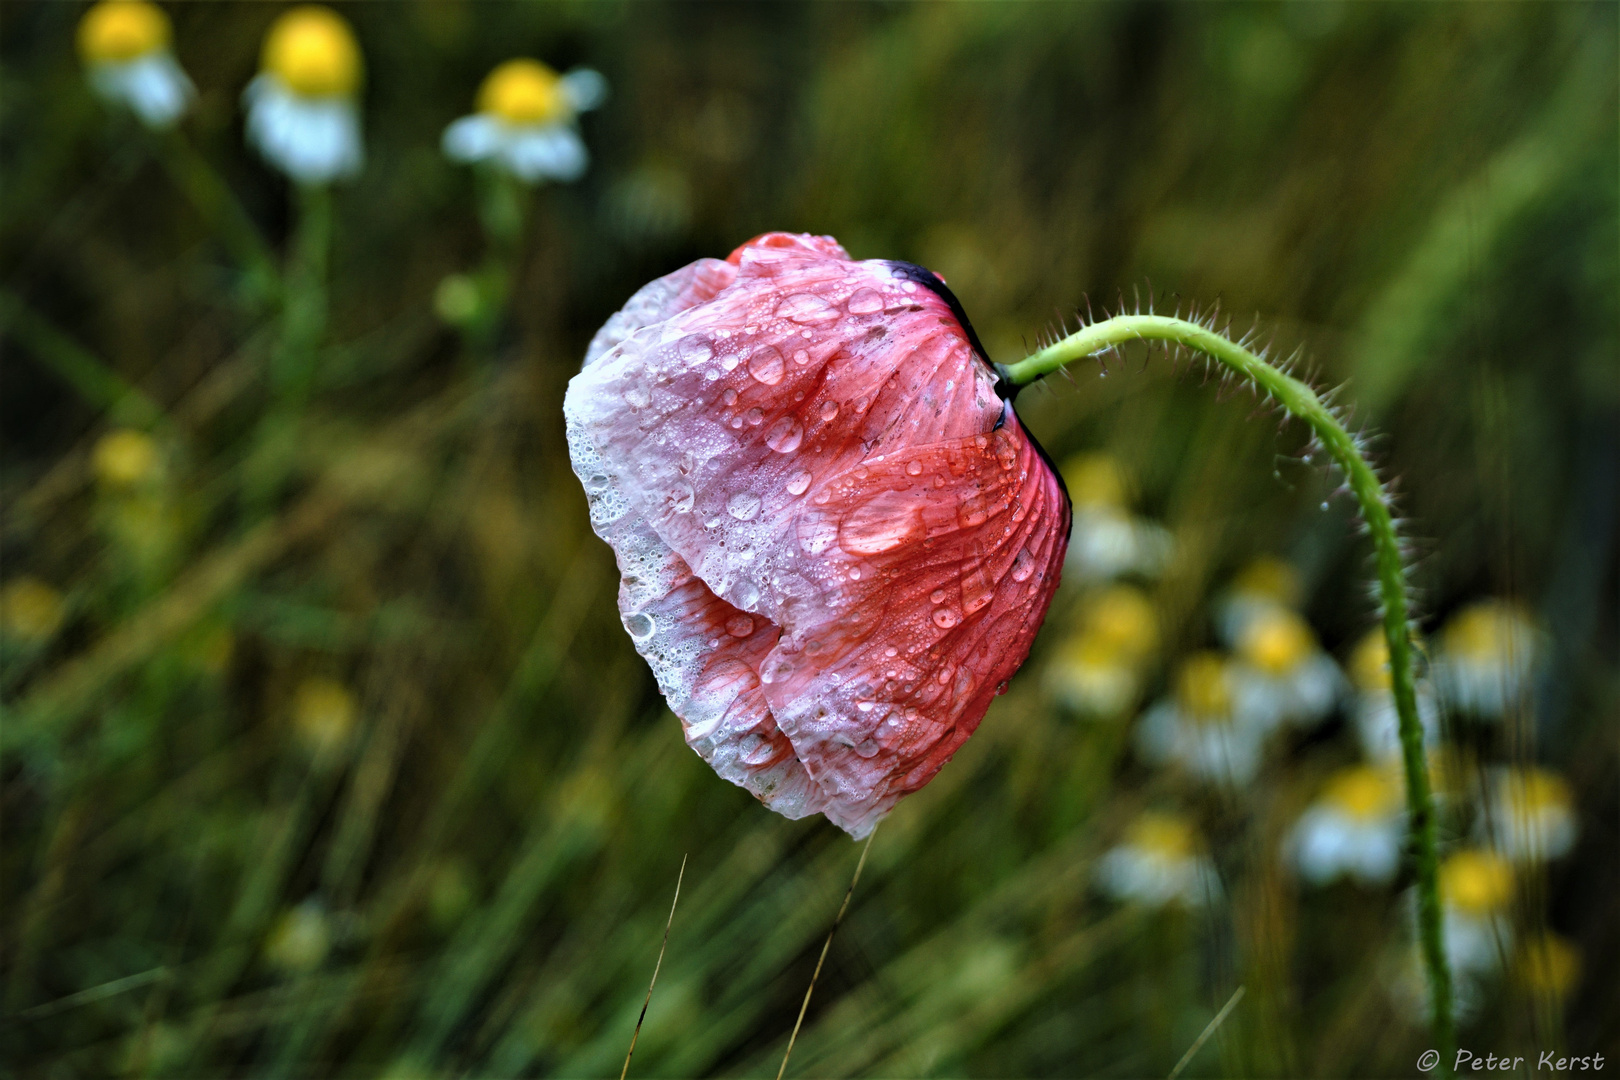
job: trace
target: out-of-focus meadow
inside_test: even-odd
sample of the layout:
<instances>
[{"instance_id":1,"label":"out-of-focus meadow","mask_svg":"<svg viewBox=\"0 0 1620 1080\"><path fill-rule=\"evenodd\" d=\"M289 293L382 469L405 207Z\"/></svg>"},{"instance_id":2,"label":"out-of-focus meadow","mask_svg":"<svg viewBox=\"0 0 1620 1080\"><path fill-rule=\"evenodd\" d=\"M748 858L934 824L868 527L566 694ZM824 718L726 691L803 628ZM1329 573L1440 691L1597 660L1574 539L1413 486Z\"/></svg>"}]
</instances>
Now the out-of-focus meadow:
<instances>
[{"instance_id":1,"label":"out-of-focus meadow","mask_svg":"<svg viewBox=\"0 0 1620 1080\"><path fill-rule=\"evenodd\" d=\"M1620 672L1616 662L1620 479L1620 250L1614 4L401 4L346 7L364 58L362 171L304 195L246 144L241 105L274 5L176 6L172 50L198 94L175 130L153 131L93 93L75 46L78 4L0 6L0 319L3 325L1 1052L16 1075L608 1075L623 1062L685 855L685 881L632 1075L772 1073L860 849L825 821L776 818L693 755L618 620L611 551L593 535L562 437L561 397L594 329L644 281L771 229L833 233L854 255L919 261L948 278L996 359L1016 360L1083 305L1211 303L1295 348L1371 429L1412 539L1442 811L1442 879L1467 1046L1484 1054L1620 1054ZM1368 548L1336 477L1302 456L1304 431L1160 355L1131 354L1023 394L1024 420L1068 474L1080 521L1064 587L1028 663L954 762L882 824L788 1067L798 1075L1165 1075L1240 985L1246 993L1185 1074L1406 1076L1428 1043L1381 699ZM533 186L446 159L439 142L492 67L515 55L602 72L609 96L577 122L592 159L582 179Z\"/></svg>"}]
</instances>

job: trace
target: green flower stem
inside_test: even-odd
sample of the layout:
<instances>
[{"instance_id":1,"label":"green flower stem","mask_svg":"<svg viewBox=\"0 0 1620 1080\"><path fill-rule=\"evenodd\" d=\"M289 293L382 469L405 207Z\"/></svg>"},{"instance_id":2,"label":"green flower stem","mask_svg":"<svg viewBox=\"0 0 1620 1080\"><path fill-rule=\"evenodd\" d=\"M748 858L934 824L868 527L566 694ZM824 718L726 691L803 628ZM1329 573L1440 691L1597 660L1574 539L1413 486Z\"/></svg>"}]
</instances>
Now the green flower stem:
<instances>
[{"instance_id":1,"label":"green flower stem","mask_svg":"<svg viewBox=\"0 0 1620 1080\"><path fill-rule=\"evenodd\" d=\"M157 156L174 181L183 191L206 223L244 272L244 282L251 299L267 307L272 307L280 300L283 284L270 248L256 225L222 178L184 135L177 130L167 133L156 142Z\"/></svg>"},{"instance_id":2,"label":"green flower stem","mask_svg":"<svg viewBox=\"0 0 1620 1080\"><path fill-rule=\"evenodd\" d=\"M1001 375L1015 385L1027 384L1073 361L1135 341L1162 341L1203 353L1244 377L1309 426L1344 474L1359 504L1374 545L1392 689L1399 720L1409 814L1416 851L1419 935L1431 993L1432 1028L1443 1071L1448 1069L1454 1042L1450 972L1446 961L1438 887L1437 824L1426 763L1423 734L1416 707L1403 558L1385 490L1355 440L1313 390L1225 336L1199 323L1170 316L1120 315L1081 329L1018 363L1001 367Z\"/></svg>"},{"instance_id":3,"label":"green flower stem","mask_svg":"<svg viewBox=\"0 0 1620 1080\"><path fill-rule=\"evenodd\" d=\"M301 185L298 189L297 223L287 266L285 303L282 315L282 339L273 363L272 380L276 395L286 405L300 405L309 395L315 378L316 354L327 325L327 272L332 229L332 207L330 190L322 185Z\"/></svg>"}]
</instances>

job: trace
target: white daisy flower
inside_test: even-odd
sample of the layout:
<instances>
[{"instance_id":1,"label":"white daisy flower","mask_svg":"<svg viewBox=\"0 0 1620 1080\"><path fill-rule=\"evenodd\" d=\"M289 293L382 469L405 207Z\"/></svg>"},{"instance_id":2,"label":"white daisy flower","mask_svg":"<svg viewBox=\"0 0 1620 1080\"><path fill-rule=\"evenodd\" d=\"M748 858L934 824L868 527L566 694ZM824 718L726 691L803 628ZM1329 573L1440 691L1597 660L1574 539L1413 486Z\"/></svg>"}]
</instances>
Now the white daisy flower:
<instances>
[{"instance_id":1,"label":"white daisy flower","mask_svg":"<svg viewBox=\"0 0 1620 1080\"><path fill-rule=\"evenodd\" d=\"M1176 903L1192 908L1217 901L1223 893L1214 866L1202 852L1202 846L1192 824L1180 815L1145 812L1130 826L1122 842L1104 854L1095 869L1097 884L1108 895L1118 900L1139 902L1156 907Z\"/></svg>"},{"instance_id":2,"label":"white daisy flower","mask_svg":"<svg viewBox=\"0 0 1620 1080\"><path fill-rule=\"evenodd\" d=\"M195 96L195 87L178 64L170 48L172 33L169 17L159 8L143 0L107 0L92 7L80 21L77 34L79 52L87 67L91 86L100 97L112 104L130 109L145 126L159 130L173 127Z\"/></svg>"},{"instance_id":3,"label":"white daisy flower","mask_svg":"<svg viewBox=\"0 0 1620 1080\"><path fill-rule=\"evenodd\" d=\"M1251 620L1280 608L1291 611L1297 610L1303 597L1303 587L1298 571L1290 564L1274 557L1266 556L1254 560L1239 573L1215 605L1215 622L1219 640L1229 648L1237 648Z\"/></svg>"},{"instance_id":4,"label":"white daisy flower","mask_svg":"<svg viewBox=\"0 0 1620 1080\"><path fill-rule=\"evenodd\" d=\"M450 159L463 163L487 161L529 185L547 179L572 182L584 174L589 156L575 124L578 113L597 107L606 97L606 80L594 70L580 68L560 76L545 64L531 59L513 59L495 68L480 87L475 114L455 120L445 131L441 146Z\"/></svg>"},{"instance_id":5,"label":"white daisy flower","mask_svg":"<svg viewBox=\"0 0 1620 1080\"><path fill-rule=\"evenodd\" d=\"M1530 864L1561 857L1573 849L1578 830L1572 795L1567 781L1551 771L1537 768L1518 769L1498 768L1491 772L1486 810L1479 820L1480 832L1502 856L1516 863Z\"/></svg>"},{"instance_id":6,"label":"white daisy flower","mask_svg":"<svg viewBox=\"0 0 1620 1080\"><path fill-rule=\"evenodd\" d=\"M348 22L327 7L302 6L285 13L272 24L263 46L260 71L244 92L248 137L267 160L300 184L321 185L358 173L364 161L357 96L362 80L362 57Z\"/></svg>"},{"instance_id":7,"label":"white daisy flower","mask_svg":"<svg viewBox=\"0 0 1620 1080\"><path fill-rule=\"evenodd\" d=\"M1170 532L1155 523L1136 518L1129 511L1124 474L1115 460L1104 454L1082 454L1065 463L1062 473L1072 502L1073 520L1064 570L1081 579L1108 580L1130 574L1154 577L1168 563L1173 547Z\"/></svg>"},{"instance_id":8,"label":"white daisy flower","mask_svg":"<svg viewBox=\"0 0 1620 1080\"><path fill-rule=\"evenodd\" d=\"M1150 602L1139 590L1121 584L1105 590L1087 601L1079 630L1060 645L1045 674L1049 690L1060 702L1078 713L1104 719L1119 716L1135 706L1141 690L1141 670L1157 646L1157 620Z\"/></svg>"},{"instance_id":9,"label":"white daisy flower","mask_svg":"<svg viewBox=\"0 0 1620 1080\"><path fill-rule=\"evenodd\" d=\"M1433 670L1436 683L1448 704L1483 719L1498 720L1525 691L1538 654L1538 632L1529 618L1514 604L1491 600L1470 605L1452 617L1442 631Z\"/></svg>"},{"instance_id":10,"label":"white daisy flower","mask_svg":"<svg viewBox=\"0 0 1620 1080\"><path fill-rule=\"evenodd\" d=\"M1197 653L1185 660L1178 673L1174 696L1151 707L1142 717L1135 737L1139 754L1150 763L1176 765L1200 780L1235 786L1245 785L1255 777L1260 765L1266 725L1241 714L1235 709L1233 672L1228 662L1216 653Z\"/></svg>"},{"instance_id":11,"label":"white daisy flower","mask_svg":"<svg viewBox=\"0 0 1620 1080\"><path fill-rule=\"evenodd\" d=\"M1349 666L1355 693L1353 717L1358 737L1365 755L1375 761L1398 759L1402 753L1399 731L1399 719L1394 700L1388 663L1388 649L1382 628L1367 633L1352 654ZM1432 686L1425 680L1418 680L1415 685L1416 705L1426 747L1436 745L1440 738L1440 712Z\"/></svg>"},{"instance_id":12,"label":"white daisy flower","mask_svg":"<svg viewBox=\"0 0 1620 1080\"><path fill-rule=\"evenodd\" d=\"M1337 663L1320 648L1314 634L1303 618L1287 608L1273 606L1250 614L1238 639L1238 657L1235 671L1237 710L1267 724L1287 722L1304 727L1315 726L1333 711L1345 683Z\"/></svg>"},{"instance_id":13,"label":"white daisy flower","mask_svg":"<svg viewBox=\"0 0 1620 1080\"><path fill-rule=\"evenodd\" d=\"M1290 834L1286 847L1301 876L1312 885L1324 885L1344 876L1366 886L1388 885L1399 867L1404 838L1404 798L1399 776L1386 767L1354 766L1340 770L1331 776L1320 797L1306 810Z\"/></svg>"},{"instance_id":14,"label":"white daisy flower","mask_svg":"<svg viewBox=\"0 0 1620 1080\"><path fill-rule=\"evenodd\" d=\"M1464 849L1448 857L1439 867L1439 887L1446 949L1450 966L1457 974L1482 974L1495 972L1512 946L1511 906L1515 890L1513 868L1506 860L1486 850Z\"/></svg>"}]
</instances>

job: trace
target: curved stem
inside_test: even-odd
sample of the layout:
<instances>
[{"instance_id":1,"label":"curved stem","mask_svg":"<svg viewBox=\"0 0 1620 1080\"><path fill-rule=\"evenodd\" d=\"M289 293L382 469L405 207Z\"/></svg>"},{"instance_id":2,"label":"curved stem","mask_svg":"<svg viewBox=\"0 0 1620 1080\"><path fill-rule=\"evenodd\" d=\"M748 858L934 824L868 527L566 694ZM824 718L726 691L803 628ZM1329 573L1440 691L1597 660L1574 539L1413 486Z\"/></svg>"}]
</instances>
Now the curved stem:
<instances>
[{"instance_id":1,"label":"curved stem","mask_svg":"<svg viewBox=\"0 0 1620 1080\"><path fill-rule=\"evenodd\" d=\"M1243 376L1309 426L1344 474L1361 510L1374 545L1392 690L1398 716L1410 820L1416 852L1419 936L1430 985L1433 1032L1443 1069L1450 1061L1454 1038L1450 976L1445 954L1437 877L1437 826L1415 696L1403 558L1385 490L1354 439L1312 388L1284 373L1253 352L1204 325L1179 318L1151 315L1121 315L1084 328L1018 363L1000 368L1002 376L1015 385L1024 385L1069 363L1133 341L1164 341L1203 353Z\"/></svg>"}]
</instances>

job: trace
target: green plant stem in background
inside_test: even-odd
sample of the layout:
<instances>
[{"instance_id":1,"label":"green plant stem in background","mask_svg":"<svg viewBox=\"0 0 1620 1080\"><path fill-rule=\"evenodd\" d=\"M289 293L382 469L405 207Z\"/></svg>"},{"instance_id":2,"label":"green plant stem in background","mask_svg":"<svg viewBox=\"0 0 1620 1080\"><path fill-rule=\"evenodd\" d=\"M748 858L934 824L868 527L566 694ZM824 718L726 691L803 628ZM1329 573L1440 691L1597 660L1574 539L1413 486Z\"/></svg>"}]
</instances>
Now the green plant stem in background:
<instances>
[{"instance_id":1,"label":"green plant stem in background","mask_svg":"<svg viewBox=\"0 0 1620 1080\"><path fill-rule=\"evenodd\" d=\"M253 301L265 307L272 307L280 300L283 286L272 252L259 230L229 187L210 164L180 131L171 131L156 141L157 156L174 181L183 191L214 234L243 269L245 290Z\"/></svg>"},{"instance_id":2,"label":"green plant stem in background","mask_svg":"<svg viewBox=\"0 0 1620 1080\"><path fill-rule=\"evenodd\" d=\"M441 285L438 303L441 317L458 326L466 339L469 354L483 367L491 357L495 341L507 311L507 305L523 253L523 241L532 201L532 189L511 175L491 168L477 169L477 211L485 243L483 264L471 275L454 275Z\"/></svg>"},{"instance_id":3,"label":"green plant stem in background","mask_svg":"<svg viewBox=\"0 0 1620 1080\"><path fill-rule=\"evenodd\" d=\"M285 278L285 303L282 315L282 338L273 362L272 385L279 404L298 407L307 399L314 381L317 351L327 326L327 272L332 229L332 203L329 189L321 185L301 185L297 190L297 220Z\"/></svg>"},{"instance_id":4,"label":"green plant stem in background","mask_svg":"<svg viewBox=\"0 0 1620 1080\"><path fill-rule=\"evenodd\" d=\"M1014 385L1025 385L1074 361L1136 341L1172 343L1203 354L1243 376L1309 426L1344 474L1359 504L1374 545L1392 688L1398 717L1405 772L1407 802L1416 851L1419 934L1431 992L1432 1027L1443 1070L1447 1070L1454 1040L1450 975L1445 952L1438 887L1437 824L1425 758L1423 734L1416 707L1403 556L1384 487L1348 431L1313 389L1270 364L1265 359L1209 327L1180 318L1140 314L1122 315L1087 326L1018 363L1001 367L1001 374Z\"/></svg>"},{"instance_id":5,"label":"green plant stem in background","mask_svg":"<svg viewBox=\"0 0 1620 1080\"><path fill-rule=\"evenodd\" d=\"M162 410L153 400L127 381L110 366L84 348L38 314L21 299L6 291L0 291L0 331L14 337L38 363L72 387L87 404L106 412L115 423L150 429L168 426Z\"/></svg>"}]
</instances>

